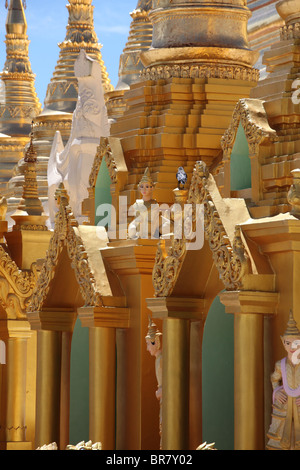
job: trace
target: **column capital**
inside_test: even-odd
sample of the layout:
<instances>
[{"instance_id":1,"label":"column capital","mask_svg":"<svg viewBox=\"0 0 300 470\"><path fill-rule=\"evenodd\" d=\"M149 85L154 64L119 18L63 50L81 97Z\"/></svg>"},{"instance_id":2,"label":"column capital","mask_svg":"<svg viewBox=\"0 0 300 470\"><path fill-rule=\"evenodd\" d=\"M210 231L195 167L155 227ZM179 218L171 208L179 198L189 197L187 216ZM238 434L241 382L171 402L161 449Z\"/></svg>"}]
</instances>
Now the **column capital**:
<instances>
[{"instance_id":1,"label":"column capital","mask_svg":"<svg viewBox=\"0 0 300 470\"><path fill-rule=\"evenodd\" d=\"M201 298L175 297L157 297L155 298L150 298L146 299L147 305L153 314L153 318L161 318L159 319L173 318L189 320L193 320L195 321L204 319L204 308L205 300Z\"/></svg>"},{"instance_id":2,"label":"column capital","mask_svg":"<svg viewBox=\"0 0 300 470\"><path fill-rule=\"evenodd\" d=\"M47 308L40 311L32 312L28 312L27 314L32 330L42 330L72 332L74 328L76 320L77 315L76 311L72 308Z\"/></svg>"},{"instance_id":3,"label":"column capital","mask_svg":"<svg viewBox=\"0 0 300 470\"><path fill-rule=\"evenodd\" d=\"M225 308L226 313L237 314L247 314L270 315L275 315L279 301L279 293L275 292L249 291L225 291L218 295Z\"/></svg>"},{"instance_id":4,"label":"column capital","mask_svg":"<svg viewBox=\"0 0 300 470\"><path fill-rule=\"evenodd\" d=\"M95 307L84 307L78 308L78 315L82 325L82 327L87 327L91 328L95 327L114 328L128 328L130 324L130 310L127 306L127 302L126 297L102 297L104 305Z\"/></svg>"},{"instance_id":5,"label":"column capital","mask_svg":"<svg viewBox=\"0 0 300 470\"><path fill-rule=\"evenodd\" d=\"M13 338L17 338L24 339L30 338L32 333L29 322L25 320L1 320L0 323L0 337L2 337L4 332L4 336L7 336L8 339Z\"/></svg>"}]
</instances>

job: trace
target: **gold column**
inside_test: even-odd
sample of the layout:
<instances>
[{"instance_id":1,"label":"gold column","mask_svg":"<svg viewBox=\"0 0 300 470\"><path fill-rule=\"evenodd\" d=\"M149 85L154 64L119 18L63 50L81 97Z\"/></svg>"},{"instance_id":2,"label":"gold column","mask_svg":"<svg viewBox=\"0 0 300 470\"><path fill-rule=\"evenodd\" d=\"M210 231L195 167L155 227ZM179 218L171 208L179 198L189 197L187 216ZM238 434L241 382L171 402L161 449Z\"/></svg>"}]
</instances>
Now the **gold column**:
<instances>
[{"instance_id":1,"label":"gold column","mask_svg":"<svg viewBox=\"0 0 300 470\"><path fill-rule=\"evenodd\" d=\"M261 450L265 449L264 436L264 316L274 314L278 299L278 294L274 292L242 291L235 292L225 292L220 295L221 302L225 305L227 313L234 313L234 432L235 450Z\"/></svg>"},{"instance_id":2,"label":"gold column","mask_svg":"<svg viewBox=\"0 0 300 470\"><path fill-rule=\"evenodd\" d=\"M68 331L63 331L61 334L62 337L61 342L61 373L60 396L60 446L59 444L60 449L65 449L69 442L70 402L70 362L71 354L72 332Z\"/></svg>"},{"instance_id":3,"label":"gold column","mask_svg":"<svg viewBox=\"0 0 300 470\"><path fill-rule=\"evenodd\" d=\"M7 398L6 421L6 448L11 450L16 449L31 449L31 443L26 443L26 391L27 352L27 341L30 336L29 324L25 321L8 321L9 337L7 343Z\"/></svg>"},{"instance_id":4,"label":"gold column","mask_svg":"<svg viewBox=\"0 0 300 470\"><path fill-rule=\"evenodd\" d=\"M162 406L162 450L187 450L193 445L195 439L200 439L202 431L202 405L201 374L197 378L195 374L200 368L195 368L196 356L202 348L203 319L204 300L199 298L159 297L155 298L147 298L147 306L152 312L153 318L159 318L163 320L163 367L162 390L163 395ZM195 391L199 391L198 402L195 407ZM190 438L189 434L196 430L196 435ZM198 361L201 361L201 354L198 354ZM191 322L196 322L191 328ZM198 419L198 426L194 425Z\"/></svg>"},{"instance_id":5,"label":"gold column","mask_svg":"<svg viewBox=\"0 0 300 470\"><path fill-rule=\"evenodd\" d=\"M264 428L264 391L263 387L264 383L263 376L264 365L263 354L263 317L260 315L243 314L234 316L234 393L235 413L234 422L235 436L234 438L236 450L260 450L264 449L264 440L263 436Z\"/></svg>"},{"instance_id":6,"label":"gold column","mask_svg":"<svg viewBox=\"0 0 300 470\"><path fill-rule=\"evenodd\" d=\"M94 443L101 442L103 450L113 450L115 447L115 359L116 361L115 347L116 341L114 328L106 328L98 327L89 329L90 376L89 399L90 408L89 427L90 438Z\"/></svg>"},{"instance_id":7,"label":"gold column","mask_svg":"<svg viewBox=\"0 0 300 470\"><path fill-rule=\"evenodd\" d=\"M82 307L78 309L78 315L83 327L89 327L89 435L93 443L101 442L103 450L113 450L116 446L116 431L115 427L116 413L116 329L126 330L129 325L129 311L126 305L126 299L115 296L105 297L106 306L90 307Z\"/></svg>"},{"instance_id":8,"label":"gold column","mask_svg":"<svg viewBox=\"0 0 300 470\"><path fill-rule=\"evenodd\" d=\"M168 318L163 321L163 390L162 413L162 446L163 450L181 450L188 449L189 443L189 435L188 430L189 424L189 322L181 319Z\"/></svg>"},{"instance_id":9,"label":"gold column","mask_svg":"<svg viewBox=\"0 0 300 470\"><path fill-rule=\"evenodd\" d=\"M61 367L61 333L56 331L50 331L42 330L38 331L37 378L37 395L36 446L37 447L54 442L59 443L60 425L60 389Z\"/></svg>"}]
</instances>

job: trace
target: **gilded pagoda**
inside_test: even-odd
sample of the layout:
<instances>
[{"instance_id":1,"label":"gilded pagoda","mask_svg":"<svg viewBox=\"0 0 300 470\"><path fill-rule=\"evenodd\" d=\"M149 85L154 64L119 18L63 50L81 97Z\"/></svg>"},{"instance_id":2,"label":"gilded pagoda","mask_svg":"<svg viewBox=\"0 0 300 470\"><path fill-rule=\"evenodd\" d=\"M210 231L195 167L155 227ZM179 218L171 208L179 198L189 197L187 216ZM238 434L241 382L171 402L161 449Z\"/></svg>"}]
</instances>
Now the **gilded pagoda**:
<instances>
[{"instance_id":1,"label":"gilded pagoda","mask_svg":"<svg viewBox=\"0 0 300 470\"><path fill-rule=\"evenodd\" d=\"M7 60L1 78L4 83L0 97L0 167L2 178L0 201L0 449L67 449L73 446L112 450L193 450L205 448L204 442L214 442L217 449L258 450L266 449L272 413L272 392L271 373L283 354L281 339L288 322L300 323L297 281L300 204L299 127L300 116L299 79L300 4L295 0L260 2L253 0L139 0L131 14L130 32L119 62L119 81L114 89L104 64L94 26L92 0L69 0L67 35L60 47L59 59L45 98L43 112L36 98L27 47L27 26L22 1L10 0L6 28ZM65 145L73 134L82 93L81 78L94 74L93 62L102 67L101 85L111 132L99 138L82 207L84 222L76 216L66 179L55 190L56 213L53 227L48 227L48 162L58 130ZM31 97L30 111L20 137L20 123L7 115L11 89L21 97ZM24 45L23 69L15 72L9 49L18 38ZM8 168L4 161L16 141L21 150ZM158 221L154 235L145 218L156 211ZM187 229L181 237L176 230L178 221ZM142 221L146 221L146 236L140 236ZM20 105L14 101L16 117ZM16 86L23 72L22 86Z\"/></svg>"}]
</instances>

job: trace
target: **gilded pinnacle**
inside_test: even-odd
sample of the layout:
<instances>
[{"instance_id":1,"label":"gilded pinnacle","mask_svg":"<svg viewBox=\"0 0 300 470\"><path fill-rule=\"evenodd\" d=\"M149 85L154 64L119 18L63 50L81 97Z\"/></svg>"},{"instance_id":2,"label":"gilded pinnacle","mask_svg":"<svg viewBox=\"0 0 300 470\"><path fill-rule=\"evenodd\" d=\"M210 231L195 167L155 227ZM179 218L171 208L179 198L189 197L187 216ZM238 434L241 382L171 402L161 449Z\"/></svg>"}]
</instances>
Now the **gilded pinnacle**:
<instances>
[{"instance_id":1,"label":"gilded pinnacle","mask_svg":"<svg viewBox=\"0 0 300 470\"><path fill-rule=\"evenodd\" d=\"M30 131L30 122L40 113L41 107L34 85L34 81L35 77L32 71L29 56L29 42L27 34L27 24L22 0L10 0L6 23L6 28L7 32L5 41L6 47L6 59L3 70L0 77L3 82L4 94L4 100L0 105L0 132L15 137L27 137Z\"/></svg>"},{"instance_id":2,"label":"gilded pinnacle","mask_svg":"<svg viewBox=\"0 0 300 470\"><path fill-rule=\"evenodd\" d=\"M8 34L26 34L27 28L27 23L24 11L22 0L11 0L8 9L8 13L6 23L6 29Z\"/></svg>"},{"instance_id":3,"label":"gilded pinnacle","mask_svg":"<svg viewBox=\"0 0 300 470\"><path fill-rule=\"evenodd\" d=\"M86 51L90 58L101 64L102 70L102 82L105 93L113 89L101 55L101 48L94 27L93 11L92 0L70 0L67 6L69 14L66 36L63 42L59 43L60 51L59 58L52 78L47 90L47 94L45 100L45 109L62 112L73 113L76 106L78 95L78 83L74 73L74 65L79 53L83 49Z\"/></svg>"},{"instance_id":4,"label":"gilded pinnacle","mask_svg":"<svg viewBox=\"0 0 300 470\"><path fill-rule=\"evenodd\" d=\"M41 216L43 213L43 207L38 195L37 175L36 171L37 155L34 149L33 142L33 132L31 132L30 141L29 146L27 147L24 159L24 163L26 164L24 173L25 179L24 177L23 195L18 209L26 213L31 216Z\"/></svg>"}]
</instances>

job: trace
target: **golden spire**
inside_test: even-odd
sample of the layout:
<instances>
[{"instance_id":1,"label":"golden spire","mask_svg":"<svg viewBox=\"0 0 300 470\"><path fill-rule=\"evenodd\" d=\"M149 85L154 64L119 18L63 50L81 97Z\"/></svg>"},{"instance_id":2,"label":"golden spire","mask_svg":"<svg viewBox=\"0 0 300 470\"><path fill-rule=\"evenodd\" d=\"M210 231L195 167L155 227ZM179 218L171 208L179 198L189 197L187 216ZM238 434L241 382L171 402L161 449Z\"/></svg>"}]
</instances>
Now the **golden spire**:
<instances>
[{"instance_id":1,"label":"golden spire","mask_svg":"<svg viewBox=\"0 0 300 470\"><path fill-rule=\"evenodd\" d=\"M81 49L85 50L89 57L98 62L102 68L102 80L104 92L108 92L113 89L101 55L101 46L98 41L94 28L93 9L92 0L69 0L67 7L69 15L67 30L65 40L59 44L60 50L59 58L52 78L47 90L47 93L44 105L45 109L48 109L61 112L72 113L75 109L78 96L78 88L77 79L74 73L74 65Z\"/></svg>"},{"instance_id":2,"label":"golden spire","mask_svg":"<svg viewBox=\"0 0 300 470\"><path fill-rule=\"evenodd\" d=\"M119 81L116 87L116 90L125 88L128 89L131 84L140 80L140 72L144 67L140 59L140 53L146 51L150 48L152 41L152 25L149 19L148 14L152 4L152 0L139 0L138 4L135 10L130 13L132 20L130 27L129 37L120 59L119 76Z\"/></svg>"},{"instance_id":3,"label":"golden spire","mask_svg":"<svg viewBox=\"0 0 300 470\"><path fill-rule=\"evenodd\" d=\"M19 211L22 211L31 216L41 216L43 212L43 207L38 195L37 172L36 173L37 154L34 148L33 143L33 132L31 132L30 141L25 153L24 162L25 166L24 175L23 195L18 208Z\"/></svg>"},{"instance_id":4,"label":"golden spire","mask_svg":"<svg viewBox=\"0 0 300 470\"><path fill-rule=\"evenodd\" d=\"M3 71L0 76L2 80L5 93L5 102L0 104L0 132L13 136L28 136L32 119L36 117L41 110L41 106L37 97L34 85L35 76L32 71L29 59L29 42L27 34L27 23L24 11L22 0L11 0L8 6L8 13L6 23L6 60Z\"/></svg>"},{"instance_id":5,"label":"golden spire","mask_svg":"<svg viewBox=\"0 0 300 470\"><path fill-rule=\"evenodd\" d=\"M152 26L148 14L152 4L152 0L139 0L135 10L130 13L132 20L128 37L127 42L120 57L118 74L119 78L116 88L105 96L108 98L107 106L109 118L116 119L124 113L125 105L123 98L125 92L129 89L131 85L140 81L140 74L144 67L140 57L141 52L147 51L151 45L152 41Z\"/></svg>"}]
</instances>

